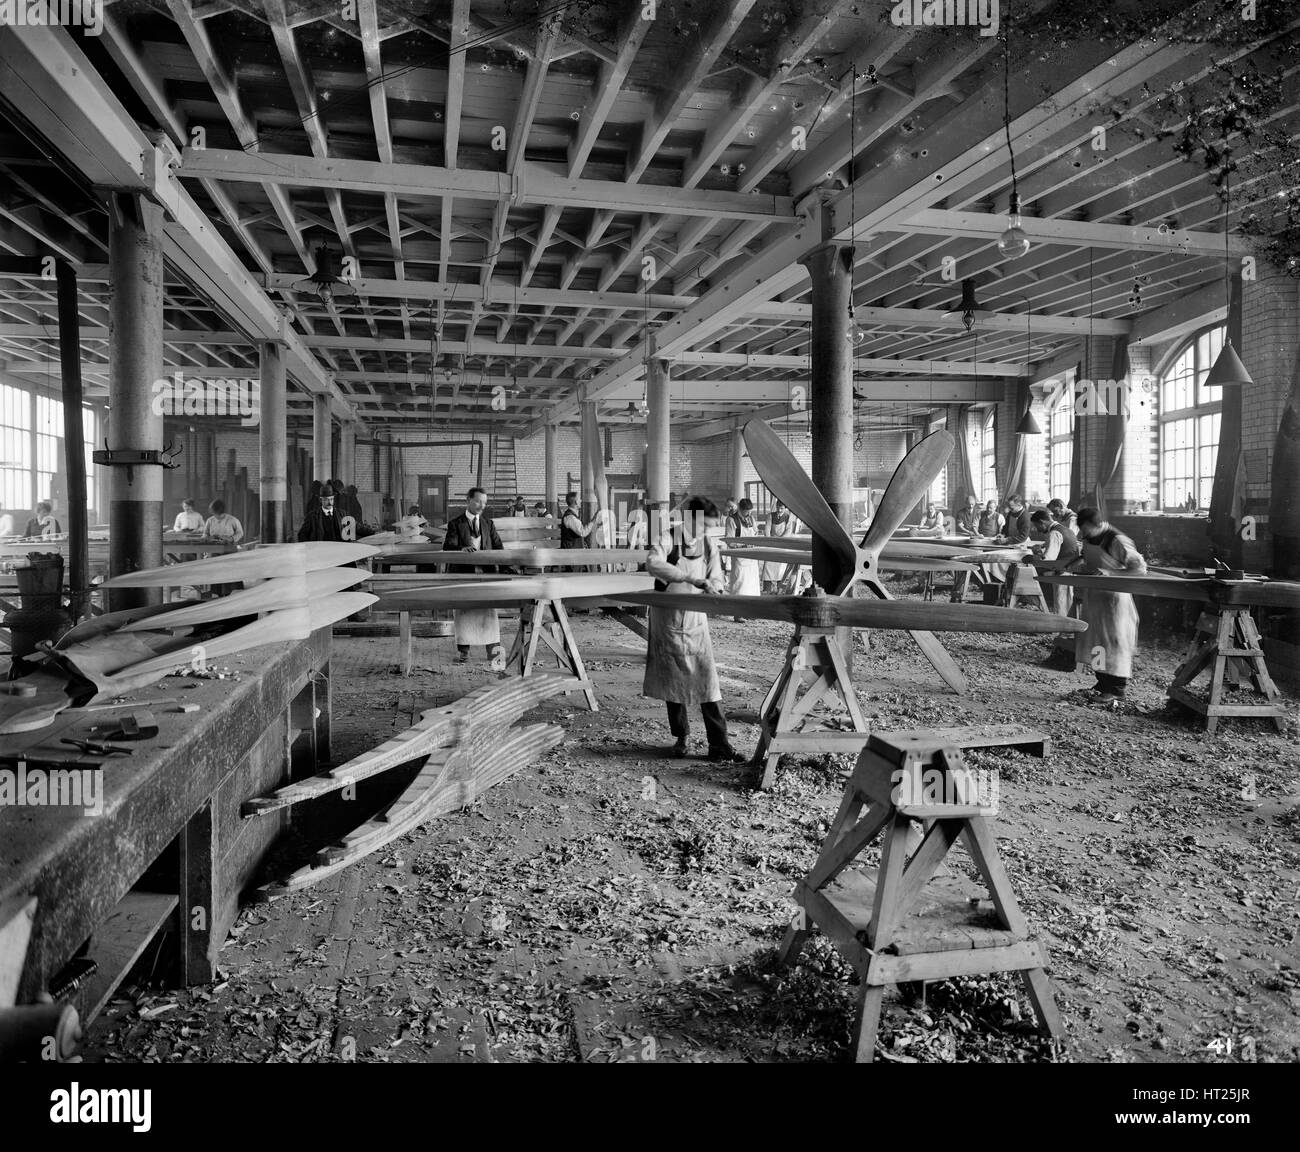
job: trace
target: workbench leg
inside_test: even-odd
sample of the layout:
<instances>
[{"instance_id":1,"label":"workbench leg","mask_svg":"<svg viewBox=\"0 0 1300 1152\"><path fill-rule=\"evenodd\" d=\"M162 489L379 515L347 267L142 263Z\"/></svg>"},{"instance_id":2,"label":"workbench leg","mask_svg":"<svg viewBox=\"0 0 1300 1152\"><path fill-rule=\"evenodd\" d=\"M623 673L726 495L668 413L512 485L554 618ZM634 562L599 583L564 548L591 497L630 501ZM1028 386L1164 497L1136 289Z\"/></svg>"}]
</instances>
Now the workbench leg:
<instances>
[{"instance_id":1,"label":"workbench leg","mask_svg":"<svg viewBox=\"0 0 1300 1152\"><path fill-rule=\"evenodd\" d=\"M860 993L854 1032L855 1061L859 1063L871 1063L874 1057L874 1049L885 989L884 985L867 985L863 984Z\"/></svg>"},{"instance_id":2,"label":"workbench leg","mask_svg":"<svg viewBox=\"0 0 1300 1152\"><path fill-rule=\"evenodd\" d=\"M400 611L399 616L399 663L404 677L409 677L412 671L413 661L411 615L410 611Z\"/></svg>"},{"instance_id":3,"label":"workbench leg","mask_svg":"<svg viewBox=\"0 0 1300 1152\"><path fill-rule=\"evenodd\" d=\"M332 737L332 700L330 667L327 661L319 671L312 674L313 696L313 709L314 749L317 768L328 766L332 761L331 741Z\"/></svg>"},{"instance_id":4,"label":"workbench leg","mask_svg":"<svg viewBox=\"0 0 1300 1152\"><path fill-rule=\"evenodd\" d=\"M806 912L801 908L787 928L784 938L777 955L777 964L782 967L788 967L796 962L809 935Z\"/></svg>"},{"instance_id":5,"label":"workbench leg","mask_svg":"<svg viewBox=\"0 0 1300 1152\"><path fill-rule=\"evenodd\" d=\"M219 942L213 941L213 927L216 915L214 884L217 871L218 856L211 798L187 822L178 837L178 941L178 977L180 985L185 986L210 982L213 978Z\"/></svg>"},{"instance_id":6,"label":"workbench leg","mask_svg":"<svg viewBox=\"0 0 1300 1152\"><path fill-rule=\"evenodd\" d=\"M589 708L593 713L600 710L586 669L571 629L566 608L562 600L555 600L550 602L557 626L563 638L564 650L568 655L574 675L587 686L582 690Z\"/></svg>"},{"instance_id":7,"label":"workbench leg","mask_svg":"<svg viewBox=\"0 0 1300 1152\"><path fill-rule=\"evenodd\" d=\"M1022 970L1021 976L1041 1029L1050 1036L1055 1037L1063 1033L1062 1024L1055 1003L1051 986L1042 967Z\"/></svg>"}]
</instances>

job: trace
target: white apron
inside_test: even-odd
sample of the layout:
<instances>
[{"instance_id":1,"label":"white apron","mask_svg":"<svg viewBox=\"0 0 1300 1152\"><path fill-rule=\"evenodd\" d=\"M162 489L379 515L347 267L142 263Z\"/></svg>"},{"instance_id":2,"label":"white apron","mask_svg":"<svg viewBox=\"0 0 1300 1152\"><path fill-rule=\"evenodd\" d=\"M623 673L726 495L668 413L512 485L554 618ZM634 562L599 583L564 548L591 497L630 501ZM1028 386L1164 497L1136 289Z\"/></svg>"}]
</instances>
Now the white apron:
<instances>
[{"instance_id":1,"label":"white apron","mask_svg":"<svg viewBox=\"0 0 1300 1152\"><path fill-rule=\"evenodd\" d=\"M784 580L787 573L788 565L768 560L761 565L761 579L763 583L779 584ZM790 535L793 523L793 516L788 516L782 523L773 520L770 525L770 535L777 537Z\"/></svg>"},{"instance_id":2,"label":"white apron","mask_svg":"<svg viewBox=\"0 0 1300 1152\"><path fill-rule=\"evenodd\" d=\"M685 704L694 704L721 701L721 692L713 659L707 614L651 607L649 611L649 634L643 694L648 697ZM721 578L718 552L710 545L706 545L704 554L696 558L680 556L675 566L694 578ZM689 584L673 583L668 586L668 591L704 594ZM665 560L667 551L662 544L651 547L651 559Z\"/></svg>"},{"instance_id":3,"label":"white apron","mask_svg":"<svg viewBox=\"0 0 1300 1152\"><path fill-rule=\"evenodd\" d=\"M496 609L458 609L453 612L455 641L458 646L493 645L500 643L500 632ZM475 549L481 548L481 536L470 537Z\"/></svg>"},{"instance_id":4,"label":"white apron","mask_svg":"<svg viewBox=\"0 0 1300 1152\"><path fill-rule=\"evenodd\" d=\"M1079 617L1089 625L1085 632L1075 634L1075 659L1092 670L1123 678L1132 676L1132 659L1137 643L1138 615L1133 595L1090 588L1081 588L1078 595ZM1145 562L1131 542L1121 534L1116 536L1108 549L1081 540L1082 551L1086 566L1107 571L1126 570L1141 573L1146 571Z\"/></svg>"},{"instance_id":5,"label":"white apron","mask_svg":"<svg viewBox=\"0 0 1300 1152\"><path fill-rule=\"evenodd\" d=\"M735 595L759 595L761 591L761 563L753 560L740 560L733 554L728 592ZM757 529L754 525L746 526L737 520L735 524L735 530L740 537L752 537L757 535Z\"/></svg>"}]
</instances>

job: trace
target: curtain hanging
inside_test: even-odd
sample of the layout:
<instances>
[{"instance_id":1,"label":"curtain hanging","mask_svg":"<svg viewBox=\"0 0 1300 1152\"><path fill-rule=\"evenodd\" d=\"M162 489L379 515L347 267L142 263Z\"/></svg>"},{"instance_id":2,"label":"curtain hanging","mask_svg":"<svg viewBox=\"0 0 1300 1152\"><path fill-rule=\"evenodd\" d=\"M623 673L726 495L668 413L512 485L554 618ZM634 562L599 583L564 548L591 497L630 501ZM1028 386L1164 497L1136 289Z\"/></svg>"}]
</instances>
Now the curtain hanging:
<instances>
[{"instance_id":1,"label":"curtain hanging","mask_svg":"<svg viewBox=\"0 0 1300 1152\"><path fill-rule=\"evenodd\" d=\"M1244 468L1241 443L1243 387L1225 387L1218 390L1223 397L1218 449L1209 512L1209 533L1214 554L1226 560L1231 567L1242 567L1242 544L1238 514L1234 514L1234 496L1238 487L1238 475ZM1226 335L1237 350L1244 351L1242 340L1242 281L1238 274L1232 276Z\"/></svg>"},{"instance_id":2,"label":"curtain hanging","mask_svg":"<svg viewBox=\"0 0 1300 1152\"><path fill-rule=\"evenodd\" d=\"M1106 491L1116 485L1120 476L1128 424L1128 403L1132 402L1128 388L1132 384L1129 380L1128 340L1127 336L1116 337L1112 356L1111 379L1126 384L1125 389L1114 392L1123 398L1123 402L1110 405L1118 409L1103 416L1105 422L1103 443L1098 469L1095 496L1099 510L1106 514Z\"/></svg>"},{"instance_id":3,"label":"curtain hanging","mask_svg":"<svg viewBox=\"0 0 1300 1152\"><path fill-rule=\"evenodd\" d=\"M1013 438L1012 451L1005 477L1005 483L1001 485L1001 499L1005 500L1013 495L1023 495L1025 455L1024 437L1015 433L1015 429L1031 408L1032 397L1028 379L1023 377L1018 380L1014 422L1008 432Z\"/></svg>"},{"instance_id":4,"label":"curtain hanging","mask_svg":"<svg viewBox=\"0 0 1300 1152\"><path fill-rule=\"evenodd\" d=\"M976 483L971 445L974 435L974 429L971 405L959 405L949 407L950 426L955 438L954 460L956 475L955 491L950 494L949 505L954 511L964 506L968 496L972 495L979 499L980 491Z\"/></svg>"}]
</instances>

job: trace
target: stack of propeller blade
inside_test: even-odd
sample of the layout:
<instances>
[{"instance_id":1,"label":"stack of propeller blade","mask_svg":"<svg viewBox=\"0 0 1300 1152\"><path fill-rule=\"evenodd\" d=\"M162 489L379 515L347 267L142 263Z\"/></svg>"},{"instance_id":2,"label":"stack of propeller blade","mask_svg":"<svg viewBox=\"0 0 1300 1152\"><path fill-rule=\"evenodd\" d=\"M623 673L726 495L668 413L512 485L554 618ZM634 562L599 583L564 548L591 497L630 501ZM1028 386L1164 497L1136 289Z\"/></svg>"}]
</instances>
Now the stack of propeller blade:
<instances>
[{"instance_id":1,"label":"stack of propeller blade","mask_svg":"<svg viewBox=\"0 0 1300 1152\"><path fill-rule=\"evenodd\" d=\"M253 648L306 637L375 603L376 595L344 591L367 577L365 568L344 567L377 551L371 546L350 543L308 542L265 546L253 550L123 574L106 581L101 587L170 587L246 583L253 586L210 601L189 600L99 615L74 626L47 652L39 675L42 693L41 725L52 722L57 712L74 703L85 704L135 691L182 667L197 667ZM12 709L0 709L0 732L19 729L5 727L12 721L30 725L36 714L25 708L19 722L16 700ZM53 686L61 678L66 687L61 701ZM5 711L13 711L14 719L6 720Z\"/></svg>"}]
</instances>

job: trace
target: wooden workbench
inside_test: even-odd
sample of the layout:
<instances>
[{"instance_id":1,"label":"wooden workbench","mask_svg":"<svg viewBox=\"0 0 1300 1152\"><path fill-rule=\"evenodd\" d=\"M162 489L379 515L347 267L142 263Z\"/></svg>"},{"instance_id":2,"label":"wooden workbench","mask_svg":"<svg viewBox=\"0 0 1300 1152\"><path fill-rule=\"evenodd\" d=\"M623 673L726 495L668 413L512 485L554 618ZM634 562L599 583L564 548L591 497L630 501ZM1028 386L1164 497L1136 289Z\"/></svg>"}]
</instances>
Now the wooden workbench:
<instances>
[{"instance_id":1,"label":"wooden workbench","mask_svg":"<svg viewBox=\"0 0 1300 1152\"><path fill-rule=\"evenodd\" d=\"M322 629L303 641L263 647L221 662L242 675L237 682L168 677L139 694L143 700L180 696L201 706L199 712L183 714L167 703L151 708L160 726L157 738L132 744L134 754L105 760L102 775L103 814L96 816L71 807L0 807L0 904L10 897L37 895L40 904L19 990L19 1003L32 1001L89 936L94 938L89 952L102 966L74 1002L85 1021L108 998L113 964L137 956L161 923L180 941L175 981L187 985L211 980L218 951L238 912L238 900L285 821L243 821L240 812L242 802L313 772L329 757L330 700L329 689L330 630ZM6 752L77 756L76 750L58 742L62 736L88 737L91 725L110 726L120 713L83 713L38 731L4 738Z\"/></svg>"}]
</instances>

